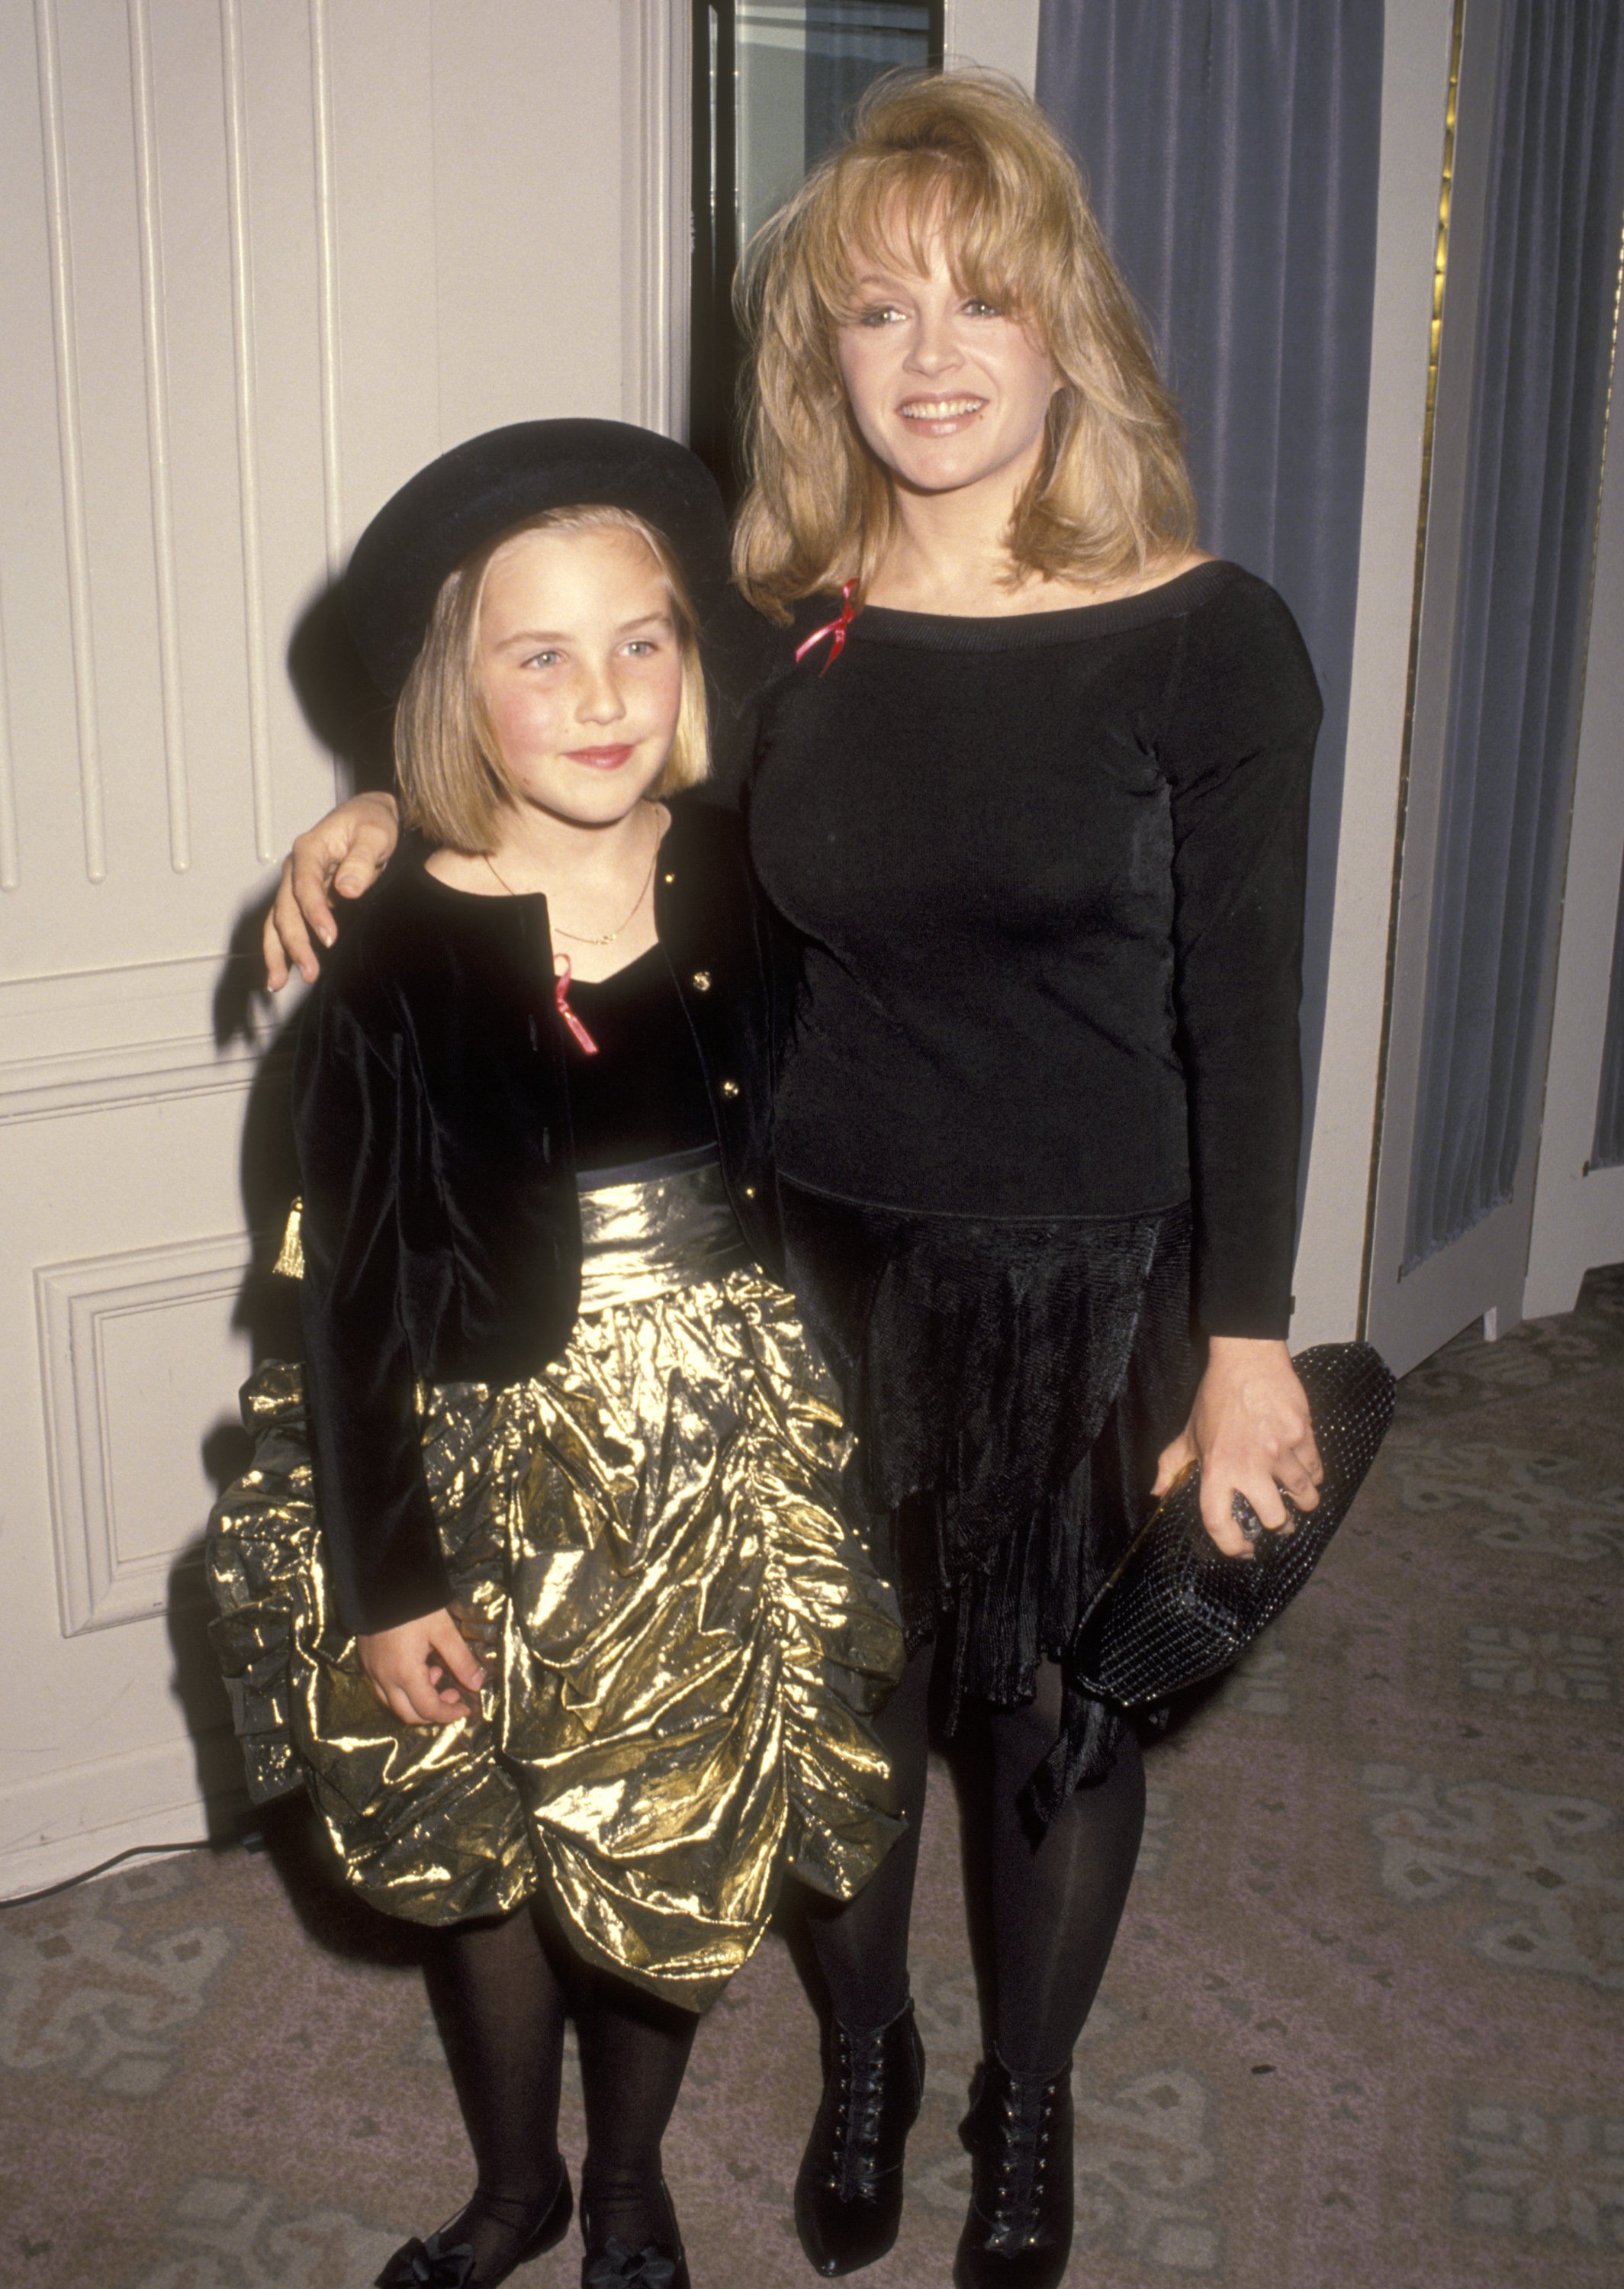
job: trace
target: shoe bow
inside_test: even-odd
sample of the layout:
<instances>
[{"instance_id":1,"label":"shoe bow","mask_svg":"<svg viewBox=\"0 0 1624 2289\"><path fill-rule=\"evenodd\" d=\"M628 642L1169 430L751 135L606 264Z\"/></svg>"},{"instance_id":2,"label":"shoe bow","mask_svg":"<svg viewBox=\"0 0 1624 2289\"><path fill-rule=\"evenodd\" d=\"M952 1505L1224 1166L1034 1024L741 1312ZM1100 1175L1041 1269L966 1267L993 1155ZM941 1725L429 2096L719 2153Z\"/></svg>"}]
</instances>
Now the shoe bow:
<instances>
[{"instance_id":1,"label":"shoe bow","mask_svg":"<svg viewBox=\"0 0 1624 2289\"><path fill-rule=\"evenodd\" d=\"M674 2289L681 2261L654 2243L636 2253L617 2237L612 2237L591 2262L583 2277L583 2289Z\"/></svg>"},{"instance_id":2,"label":"shoe bow","mask_svg":"<svg viewBox=\"0 0 1624 2289\"><path fill-rule=\"evenodd\" d=\"M378 2277L378 2289L466 2289L475 2274L474 2253L471 2245L460 2242L449 2248L441 2247L435 2235L426 2240L414 2239L399 2251L385 2273Z\"/></svg>"}]
</instances>

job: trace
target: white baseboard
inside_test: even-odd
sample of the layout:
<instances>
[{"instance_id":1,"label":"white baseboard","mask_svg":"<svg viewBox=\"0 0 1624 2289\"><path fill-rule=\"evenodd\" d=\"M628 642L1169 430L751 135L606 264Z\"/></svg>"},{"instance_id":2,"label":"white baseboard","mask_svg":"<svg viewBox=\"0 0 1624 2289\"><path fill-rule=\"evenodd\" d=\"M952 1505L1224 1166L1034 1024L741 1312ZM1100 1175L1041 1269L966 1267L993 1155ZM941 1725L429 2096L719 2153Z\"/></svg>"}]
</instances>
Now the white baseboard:
<instances>
[{"instance_id":1,"label":"white baseboard","mask_svg":"<svg viewBox=\"0 0 1624 2289\"><path fill-rule=\"evenodd\" d=\"M234 1739L224 1730L198 1743L184 1738L0 1788L0 1903L73 1878L127 1850L183 1845L230 1834L235 1817L247 1805Z\"/></svg>"}]
</instances>

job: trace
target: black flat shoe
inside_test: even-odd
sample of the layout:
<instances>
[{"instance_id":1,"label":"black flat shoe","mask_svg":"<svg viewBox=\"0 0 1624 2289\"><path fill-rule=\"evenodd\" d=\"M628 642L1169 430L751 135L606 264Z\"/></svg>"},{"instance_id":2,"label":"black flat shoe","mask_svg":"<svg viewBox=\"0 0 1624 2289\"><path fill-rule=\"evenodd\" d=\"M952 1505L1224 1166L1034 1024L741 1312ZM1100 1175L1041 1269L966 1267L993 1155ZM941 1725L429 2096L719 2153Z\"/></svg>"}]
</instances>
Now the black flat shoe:
<instances>
[{"instance_id":1,"label":"black flat shoe","mask_svg":"<svg viewBox=\"0 0 1624 2289\"><path fill-rule=\"evenodd\" d=\"M1070 2069L1049 2081L1013 2076L995 2054L983 2068L961 2133L973 2158L972 2198L953 2268L956 2289L1058 2289L1065 2273L1072 2237L1073 2208L1072 2110Z\"/></svg>"},{"instance_id":2,"label":"black flat shoe","mask_svg":"<svg viewBox=\"0 0 1624 2289\"><path fill-rule=\"evenodd\" d=\"M833 2022L826 2035L824 2090L798 2175L793 2209L802 2247L815 2269L825 2277L844 2275L872 2264L893 2246L898 2230L904 2196L903 2165L907 2135L919 2114L923 2093L924 2055L911 2001L886 2027L856 2036Z\"/></svg>"},{"instance_id":3,"label":"black flat shoe","mask_svg":"<svg viewBox=\"0 0 1624 2289\"><path fill-rule=\"evenodd\" d=\"M514 2271L556 2245L568 2231L573 2212L573 2197L567 2167L561 2159L558 2185L510 2260L493 2270L478 2270L471 2244L461 2236L473 2201L424 2239L411 2239L396 2251L376 2279L373 2289L495 2289ZM498 2196L490 2205L500 2208L518 2208Z\"/></svg>"},{"instance_id":4,"label":"black flat shoe","mask_svg":"<svg viewBox=\"0 0 1624 2289\"><path fill-rule=\"evenodd\" d=\"M662 2183L661 2191L669 2223L668 2238L649 2242L638 2251L613 2234L600 2245L593 2239L590 2214L583 2204L582 2226L586 2246L581 2274L582 2289L691 2289L690 2277L669 2191Z\"/></svg>"}]
</instances>

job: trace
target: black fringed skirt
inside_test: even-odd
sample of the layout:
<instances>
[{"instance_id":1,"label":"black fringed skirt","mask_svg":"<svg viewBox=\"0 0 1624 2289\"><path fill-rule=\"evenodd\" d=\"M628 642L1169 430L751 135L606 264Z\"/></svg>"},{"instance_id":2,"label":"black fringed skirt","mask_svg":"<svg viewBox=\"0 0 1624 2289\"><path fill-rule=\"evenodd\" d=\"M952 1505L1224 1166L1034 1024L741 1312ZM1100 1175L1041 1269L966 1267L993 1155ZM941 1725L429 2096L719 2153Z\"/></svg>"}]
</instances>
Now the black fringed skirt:
<instances>
[{"instance_id":1,"label":"black fringed skirt","mask_svg":"<svg viewBox=\"0 0 1624 2289\"><path fill-rule=\"evenodd\" d=\"M806 1320L840 1384L855 1445L848 1492L872 1521L883 1567L898 1583L910 1649L934 1637L951 1639L953 1719L968 1698L1012 1708L1032 1699L1040 1662L1067 1663L1089 1602L1149 1510L1158 1454L1185 1424L1198 1371L1190 1308L1190 1215L1187 1207L1125 1218L986 1219L904 1211L840 1200L784 1179L783 1192L791 1277ZM1026 1804L1040 1826L1070 1791L1110 1772L1123 1720L1067 1679L1063 1734L1032 1778Z\"/></svg>"}]
</instances>

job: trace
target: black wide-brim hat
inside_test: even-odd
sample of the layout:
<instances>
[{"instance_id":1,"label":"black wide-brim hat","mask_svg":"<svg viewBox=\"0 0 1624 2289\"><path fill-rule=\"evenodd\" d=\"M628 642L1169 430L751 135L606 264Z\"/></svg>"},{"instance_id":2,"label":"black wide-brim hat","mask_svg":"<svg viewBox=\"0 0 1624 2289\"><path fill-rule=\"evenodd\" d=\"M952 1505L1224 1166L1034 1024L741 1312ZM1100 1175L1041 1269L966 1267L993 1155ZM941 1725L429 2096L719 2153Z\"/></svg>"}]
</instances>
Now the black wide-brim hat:
<instances>
[{"instance_id":1,"label":"black wide-brim hat","mask_svg":"<svg viewBox=\"0 0 1624 2289\"><path fill-rule=\"evenodd\" d=\"M728 526L721 497L708 470L687 448L655 432L608 419L567 419L513 424L474 437L448 451L410 479L373 518L355 545L342 582L345 613L363 661L382 692L397 696L423 643L436 597L445 579L471 556L528 519L553 509L602 505L633 511L665 537L680 565L702 625L720 603L728 578Z\"/></svg>"}]
</instances>

